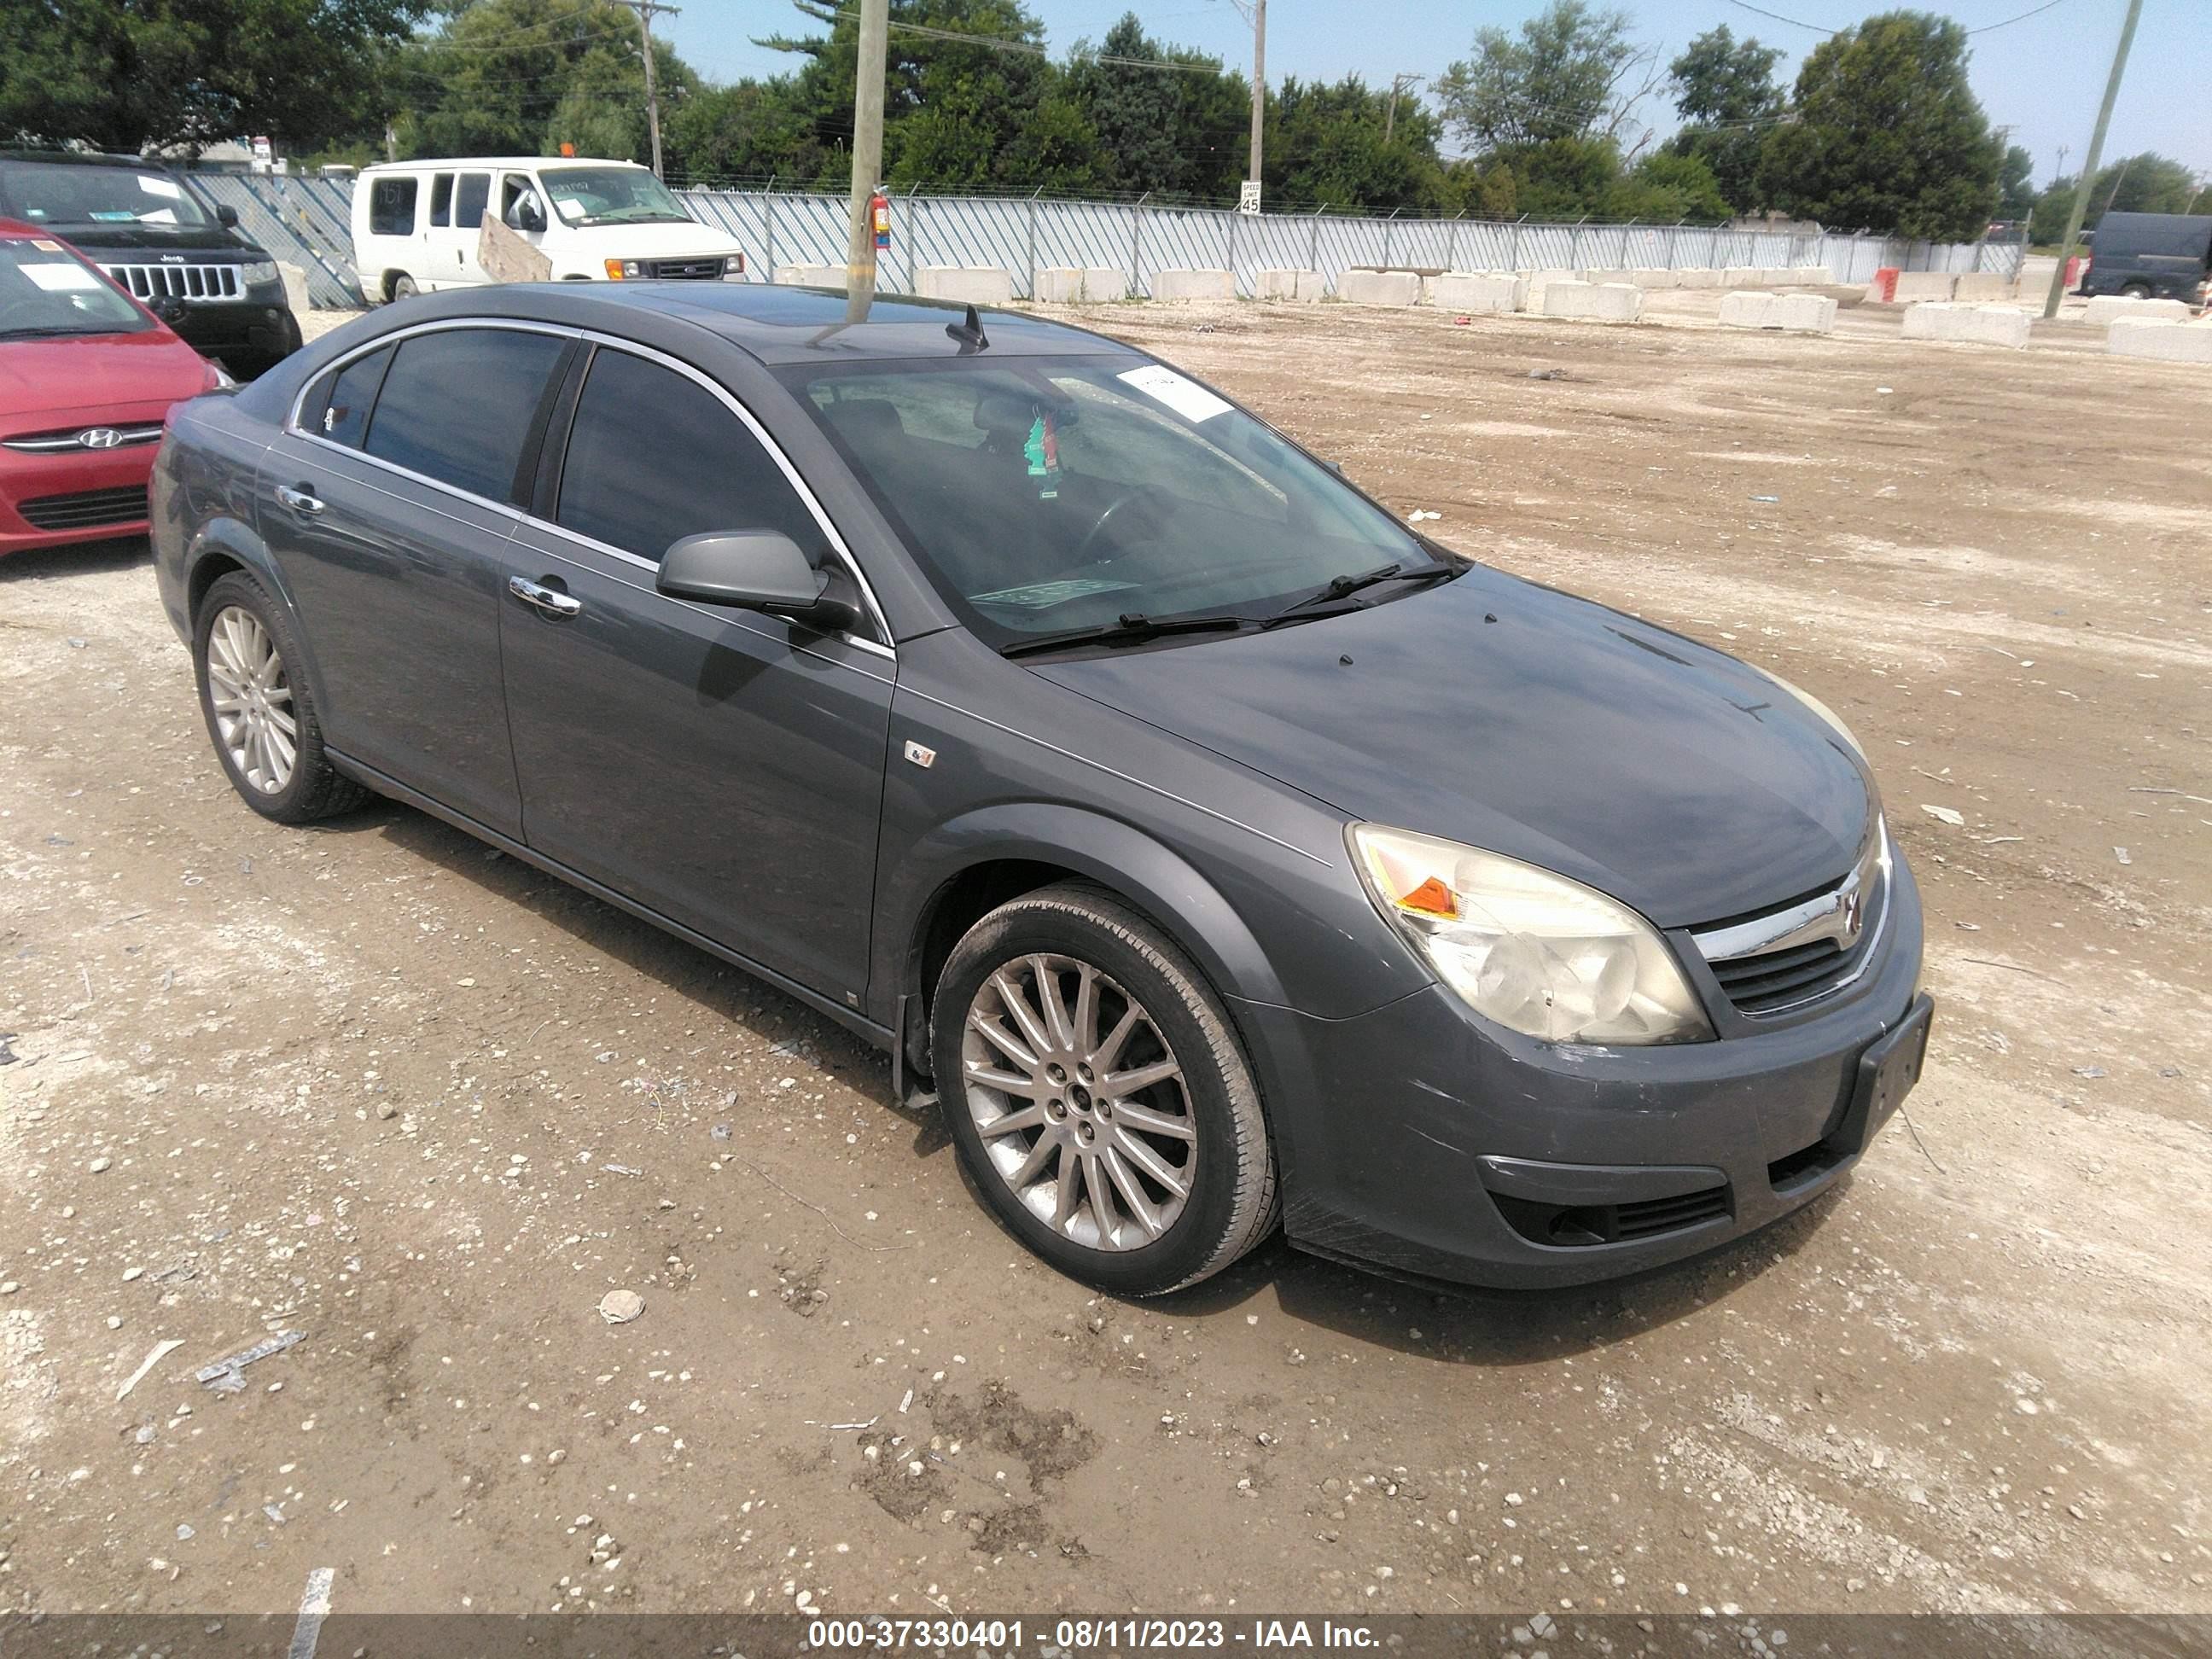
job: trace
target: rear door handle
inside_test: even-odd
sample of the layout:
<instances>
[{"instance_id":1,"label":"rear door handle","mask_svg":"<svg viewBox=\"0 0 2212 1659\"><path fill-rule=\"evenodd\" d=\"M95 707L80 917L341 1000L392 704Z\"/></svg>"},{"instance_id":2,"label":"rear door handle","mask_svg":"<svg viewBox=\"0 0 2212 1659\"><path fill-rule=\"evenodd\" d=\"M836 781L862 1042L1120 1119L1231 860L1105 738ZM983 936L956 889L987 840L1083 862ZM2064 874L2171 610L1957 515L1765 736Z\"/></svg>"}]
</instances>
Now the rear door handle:
<instances>
[{"instance_id":1,"label":"rear door handle","mask_svg":"<svg viewBox=\"0 0 2212 1659\"><path fill-rule=\"evenodd\" d=\"M582 601L568 593L516 574L509 579L508 586L511 594L545 615L558 618L568 618L580 615L583 609Z\"/></svg>"},{"instance_id":2,"label":"rear door handle","mask_svg":"<svg viewBox=\"0 0 2212 1659\"><path fill-rule=\"evenodd\" d=\"M319 514L325 510L325 503L304 487L277 486L275 492L277 500L285 507L295 512L309 514Z\"/></svg>"}]
</instances>

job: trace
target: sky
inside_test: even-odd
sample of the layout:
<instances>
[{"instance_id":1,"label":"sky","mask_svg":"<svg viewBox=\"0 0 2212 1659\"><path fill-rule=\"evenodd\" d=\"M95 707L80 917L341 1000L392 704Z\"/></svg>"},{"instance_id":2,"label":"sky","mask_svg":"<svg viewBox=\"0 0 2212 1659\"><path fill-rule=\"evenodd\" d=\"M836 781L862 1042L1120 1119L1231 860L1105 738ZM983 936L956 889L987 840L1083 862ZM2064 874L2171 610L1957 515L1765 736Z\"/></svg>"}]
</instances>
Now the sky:
<instances>
[{"instance_id":1,"label":"sky","mask_svg":"<svg viewBox=\"0 0 2212 1659\"><path fill-rule=\"evenodd\" d=\"M2128 0L2062 0L2042 14L1973 37L1971 78L1990 119L2033 153L2039 185L2065 168L2078 168L2086 152ZM1543 0L1269 0L1267 70L1271 85L1286 76L1333 81L1351 71L1382 88L1398 73L1432 75L1467 52L1476 28L1490 24L1516 28ZM2107 158L2154 149L2212 176L2212 21L2204 0L2147 0L2106 146ZM1230 0L1028 0L1057 56L1082 39L1098 40L1124 11L1134 10L1155 40L1218 53L1231 64L1249 67L1252 33ZM753 46L751 37L817 32L786 0L684 0L681 15L656 19L655 30L711 81L789 72L799 59ZM1693 36L1721 22L1790 53L1778 72L1787 81L1822 34L1753 12L1733 0L1612 0L1630 14L1638 39L1672 57ZM1892 6L1882 0L1756 0L1761 10L1834 29ZM2002 23L2040 3L2030 0L1895 0L1950 15L1971 29ZM1674 125L1671 108L1655 96L1641 113L1663 133Z\"/></svg>"}]
</instances>

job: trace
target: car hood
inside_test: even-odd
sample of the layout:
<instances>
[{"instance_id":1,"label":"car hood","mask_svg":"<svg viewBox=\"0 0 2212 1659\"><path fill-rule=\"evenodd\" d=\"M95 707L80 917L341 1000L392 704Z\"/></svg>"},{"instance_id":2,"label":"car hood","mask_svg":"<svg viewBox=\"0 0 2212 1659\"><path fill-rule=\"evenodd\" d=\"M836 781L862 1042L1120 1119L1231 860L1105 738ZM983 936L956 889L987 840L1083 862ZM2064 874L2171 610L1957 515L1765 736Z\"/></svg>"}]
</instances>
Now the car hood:
<instances>
[{"instance_id":1,"label":"car hood","mask_svg":"<svg viewBox=\"0 0 2212 1659\"><path fill-rule=\"evenodd\" d=\"M576 246L611 258L660 258L735 251L738 245L730 234L688 220L684 222L648 222L579 227L572 233Z\"/></svg>"},{"instance_id":2,"label":"car hood","mask_svg":"<svg viewBox=\"0 0 2212 1659\"><path fill-rule=\"evenodd\" d=\"M0 429L9 433L39 430L58 424L56 417L75 415L94 423L102 415L149 404L173 404L205 390L207 365L199 354L165 329L155 328L138 333L0 341Z\"/></svg>"},{"instance_id":3,"label":"car hood","mask_svg":"<svg viewBox=\"0 0 2212 1659\"><path fill-rule=\"evenodd\" d=\"M1875 804L1870 779L1833 729L1771 680L1732 658L1620 612L1478 567L1445 585L1355 612L1264 633L1030 665L1042 677L1290 785L1354 817L1453 839L1545 866L1613 895L1664 928L1705 924L1769 908L1842 878L1863 846Z\"/></svg>"},{"instance_id":4,"label":"car hood","mask_svg":"<svg viewBox=\"0 0 2212 1659\"><path fill-rule=\"evenodd\" d=\"M243 243L229 228L220 225L164 227L155 223L94 222L51 226L51 231L94 259L137 256L148 252L189 252L200 257L197 262L228 263L265 257ZM210 261L204 257L210 254L222 256Z\"/></svg>"}]
</instances>

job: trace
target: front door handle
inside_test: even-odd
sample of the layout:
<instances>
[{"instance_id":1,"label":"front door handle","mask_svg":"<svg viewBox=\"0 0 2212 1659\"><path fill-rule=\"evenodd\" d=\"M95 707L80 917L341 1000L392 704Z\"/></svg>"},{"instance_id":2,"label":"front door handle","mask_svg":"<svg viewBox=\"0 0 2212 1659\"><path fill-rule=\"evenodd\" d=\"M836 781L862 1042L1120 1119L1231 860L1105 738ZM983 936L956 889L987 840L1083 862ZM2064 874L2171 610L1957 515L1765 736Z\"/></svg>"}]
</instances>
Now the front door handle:
<instances>
[{"instance_id":1,"label":"front door handle","mask_svg":"<svg viewBox=\"0 0 2212 1659\"><path fill-rule=\"evenodd\" d=\"M312 515L321 514L325 509L325 502L313 495L304 485L300 487L277 486L274 493L280 503L293 511Z\"/></svg>"},{"instance_id":2,"label":"front door handle","mask_svg":"<svg viewBox=\"0 0 2212 1659\"><path fill-rule=\"evenodd\" d=\"M508 586L511 594L546 616L559 618L574 617L583 611L582 602L570 594L519 575L509 578Z\"/></svg>"}]
</instances>

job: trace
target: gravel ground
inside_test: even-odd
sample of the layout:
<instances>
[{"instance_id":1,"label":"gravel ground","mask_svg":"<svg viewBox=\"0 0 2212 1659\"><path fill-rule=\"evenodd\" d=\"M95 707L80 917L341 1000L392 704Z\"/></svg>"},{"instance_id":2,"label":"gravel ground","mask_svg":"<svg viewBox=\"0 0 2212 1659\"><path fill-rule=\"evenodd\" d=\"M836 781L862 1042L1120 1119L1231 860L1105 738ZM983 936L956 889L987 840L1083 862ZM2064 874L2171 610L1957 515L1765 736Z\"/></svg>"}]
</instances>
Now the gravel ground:
<instances>
[{"instance_id":1,"label":"gravel ground","mask_svg":"<svg viewBox=\"0 0 2212 1659\"><path fill-rule=\"evenodd\" d=\"M1851 313L1833 340L1722 335L1684 295L1637 329L1324 308L1120 307L1088 316L1237 393L1462 550L1638 611L1778 669L1837 708L1866 740L1926 894L1938 1029L1925 1083L1842 1194L1761 1237L1635 1285L1534 1299L1436 1297L1269 1246L1212 1285L1157 1305L1101 1301L1026 1258L964 1191L941 1131L895 1105L884 1060L761 985L421 815L385 805L308 832L269 826L234 799L213 760L141 547L13 557L0 575L0 1604L46 1610L290 1610L310 1570L334 1566L338 1609L686 1609L2212 1610L2206 1505L2212 1268L2212 643L2202 374L2094 356L2087 330L2057 324L2026 355L1902 343L1893 313ZM216 1394L194 1371L287 1330L306 1334ZM632 1323L596 1311L617 1289L644 1298Z\"/></svg>"}]
</instances>

